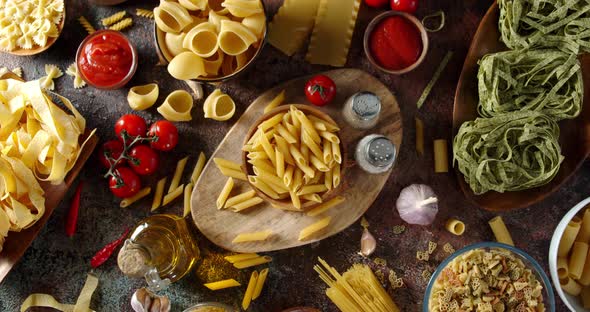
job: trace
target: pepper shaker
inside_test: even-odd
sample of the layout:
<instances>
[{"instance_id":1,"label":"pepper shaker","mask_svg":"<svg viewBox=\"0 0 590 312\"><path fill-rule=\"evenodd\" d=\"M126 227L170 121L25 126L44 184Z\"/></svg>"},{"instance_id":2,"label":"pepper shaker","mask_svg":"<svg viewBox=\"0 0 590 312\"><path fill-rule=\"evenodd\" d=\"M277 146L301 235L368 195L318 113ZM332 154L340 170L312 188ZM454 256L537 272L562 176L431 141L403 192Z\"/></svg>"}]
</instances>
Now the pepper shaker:
<instances>
[{"instance_id":1,"label":"pepper shaker","mask_svg":"<svg viewBox=\"0 0 590 312\"><path fill-rule=\"evenodd\" d=\"M382 135L374 134L366 136L360 140L356 147L355 158L360 167L365 171L372 174L379 174L387 171L392 167L396 157L396 147L388 138Z\"/></svg>"},{"instance_id":2,"label":"pepper shaker","mask_svg":"<svg viewBox=\"0 0 590 312\"><path fill-rule=\"evenodd\" d=\"M378 121L381 108L381 103L379 98L373 93L364 90L363 92L359 92L351 96L346 102L343 107L343 115L345 120L353 127L359 129L368 129L374 127Z\"/></svg>"}]
</instances>

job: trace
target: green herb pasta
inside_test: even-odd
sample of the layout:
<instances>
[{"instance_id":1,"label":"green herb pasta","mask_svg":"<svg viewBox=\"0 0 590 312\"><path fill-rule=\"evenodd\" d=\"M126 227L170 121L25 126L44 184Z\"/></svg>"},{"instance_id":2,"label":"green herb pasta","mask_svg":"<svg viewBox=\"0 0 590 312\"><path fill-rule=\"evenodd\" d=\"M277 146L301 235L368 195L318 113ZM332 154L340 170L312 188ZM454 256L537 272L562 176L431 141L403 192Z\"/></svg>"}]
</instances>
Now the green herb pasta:
<instances>
[{"instance_id":1,"label":"green herb pasta","mask_svg":"<svg viewBox=\"0 0 590 312\"><path fill-rule=\"evenodd\" d=\"M502 41L511 49L529 48L535 46L556 47L561 50L577 54L579 49L590 53L590 4L585 0L498 0L500 11L499 25Z\"/></svg>"},{"instance_id":2,"label":"green herb pasta","mask_svg":"<svg viewBox=\"0 0 590 312\"><path fill-rule=\"evenodd\" d=\"M563 158L558 142L559 134L559 127L553 119L542 113L531 111L520 111L503 114L490 118L481 118L463 123L454 139L453 145L454 161L475 194L481 194L491 190L499 192L514 191L533 188L546 184L554 178L558 171Z\"/></svg>"},{"instance_id":3,"label":"green herb pasta","mask_svg":"<svg viewBox=\"0 0 590 312\"><path fill-rule=\"evenodd\" d=\"M481 59L478 75L480 101L478 107L478 113L483 117L491 117L508 112L522 110L540 111L557 120L574 118L580 114L583 97L583 82L580 64L575 54L571 54L551 49L545 50L526 50L501 52L487 55Z\"/></svg>"}]
</instances>

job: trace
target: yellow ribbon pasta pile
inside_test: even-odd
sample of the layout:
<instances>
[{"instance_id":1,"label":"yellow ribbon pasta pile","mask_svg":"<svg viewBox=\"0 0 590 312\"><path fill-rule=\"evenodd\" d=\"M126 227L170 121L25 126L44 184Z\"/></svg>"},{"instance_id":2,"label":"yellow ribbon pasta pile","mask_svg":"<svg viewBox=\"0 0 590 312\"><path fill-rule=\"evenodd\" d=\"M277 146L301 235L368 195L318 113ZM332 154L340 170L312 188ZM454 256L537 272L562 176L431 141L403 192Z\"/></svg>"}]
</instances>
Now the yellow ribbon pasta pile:
<instances>
[{"instance_id":1,"label":"yellow ribbon pasta pile","mask_svg":"<svg viewBox=\"0 0 590 312\"><path fill-rule=\"evenodd\" d=\"M70 115L56 105L42 90L38 81L22 82L11 79L0 80L0 251L3 242L9 231L18 231L28 228L41 218L45 210L44 192L39 181L45 181L54 184L61 184L69 171L74 165L85 143L79 144L79 138L85 129L85 120L68 100L58 95L55 95L64 106L71 111Z\"/></svg>"},{"instance_id":2,"label":"yellow ribbon pasta pile","mask_svg":"<svg viewBox=\"0 0 590 312\"><path fill-rule=\"evenodd\" d=\"M213 78L227 76L243 68L252 58L260 46L266 30L266 18L262 4L260 0L223 0L218 7L209 6L208 0L182 0L178 2L170 0L162 0L159 5L154 11L154 19L159 30L165 34L158 43L165 57L169 60L168 71L174 78L182 80L196 79L202 77Z\"/></svg>"}]
</instances>

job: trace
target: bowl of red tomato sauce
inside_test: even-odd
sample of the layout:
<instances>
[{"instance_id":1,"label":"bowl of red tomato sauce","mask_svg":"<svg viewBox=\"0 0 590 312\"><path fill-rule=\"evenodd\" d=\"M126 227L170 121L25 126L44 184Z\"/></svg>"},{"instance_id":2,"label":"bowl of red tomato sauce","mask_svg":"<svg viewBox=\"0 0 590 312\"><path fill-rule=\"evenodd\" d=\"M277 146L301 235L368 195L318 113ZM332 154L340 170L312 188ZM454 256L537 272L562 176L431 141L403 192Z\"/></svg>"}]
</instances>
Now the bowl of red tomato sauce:
<instances>
[{"instance_id":1,"label":"bowl of red tomato sauce","mask_svg":"<svg viewBox=\"0 0 590 312\"><path fill-rule=\"evenodd\" d=\"M428 48L428 38L426 30L420 21L412 15L407 13L395 11L389 11L376 16L369 24L366 29L364 36L364 50L367 57L374 66L383 71L392 74L404 74L414 69L420 65L426 56Z\"/></svg>"},{"instance_id":2,"label":"bowl of red tomato sauce","mask_svg":"<svg viewBox=\"0 0 590 312\"><path fill-rule=\"evenodd\" d=\"M137 68L138 58L136 50L127 37L120 32L111 30L99 30L88 36L84 39L77 50L76 61L78 72L84 81L90 85L102 89L117 89L123 87L133 76Z\"/></svg>"}]
</instances>

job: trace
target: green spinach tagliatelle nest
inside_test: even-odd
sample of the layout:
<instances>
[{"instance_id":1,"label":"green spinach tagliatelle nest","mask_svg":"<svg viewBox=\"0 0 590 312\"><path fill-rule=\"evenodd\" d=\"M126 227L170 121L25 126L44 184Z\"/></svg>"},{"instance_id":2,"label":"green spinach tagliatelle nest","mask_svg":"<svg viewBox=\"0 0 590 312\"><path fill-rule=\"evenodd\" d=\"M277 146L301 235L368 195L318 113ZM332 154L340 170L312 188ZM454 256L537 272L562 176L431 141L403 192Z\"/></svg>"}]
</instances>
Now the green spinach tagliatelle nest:
<instances>
[{"instance_id":1,"label":"green spinach tagliatelle nest","mask_svg":"<svg viewBox=\"0 0 590 312\"><path fill-rule=\"evenodd\" d=\"M478 83L479 98L478 113L483 117L491 117L508 112L522 110L529 110L542 112L557 120L574 118L580 114L583 98L583 84L581 67L576 55L550 49L530 50L508 51L485 55L479 62Z\"/></svg>"},{"instance_id":2,"label":"green spinach tagliatelle nest","mask_svg":"<svg viewBox=\"0 0 590 312\"><path fill-rule=\"evenodd\" d=\"M500 11L499 27L502 41L511 49L517 49L535 47L554 47L560 50L576 54L581 50L590 53L590 3L586 0L498 0Z\"/></svg>"},{"instance_id":3,"label":"green spinach tagliatelle nest","mask_svg":"<svg viewBox=\"0 0 590 312\"><path fill-rule=\"evenodd\" d=\"M490 118L481 118L463 123L454 139L453 144L454 161L475 194L481 194L489 191L506 192L534 188L545 184L552 180L557 173L563 158L558 141L559 135L559 127L553 119L542 113L531 111L521 111L503 114Z\"/></svg>"}]
</instances>

